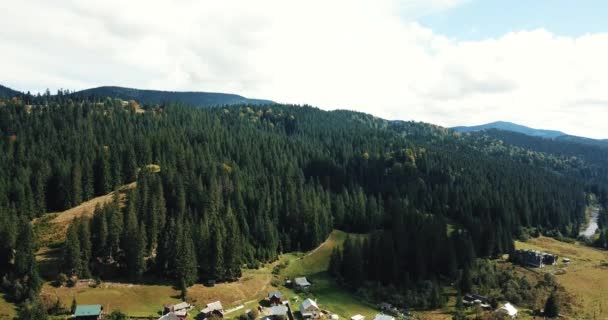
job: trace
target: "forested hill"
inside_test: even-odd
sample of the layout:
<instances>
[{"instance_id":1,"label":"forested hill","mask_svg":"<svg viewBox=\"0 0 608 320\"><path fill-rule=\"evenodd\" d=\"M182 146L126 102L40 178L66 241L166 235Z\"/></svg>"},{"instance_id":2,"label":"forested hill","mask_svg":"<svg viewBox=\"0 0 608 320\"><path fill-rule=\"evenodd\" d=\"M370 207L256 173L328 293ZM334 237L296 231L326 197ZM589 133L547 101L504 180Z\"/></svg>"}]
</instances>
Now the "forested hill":
<instances>
[{"instance_id":1,"label":"forested hill","mask_svg":"<svg viewBox=\"0 0 608 320\"><path fill-rule=\"evenodd\" d=\"M134 100L139 103L152 104L182 103L182 104L200 107L240 104L270 104L274 102L268 100L254 99L247 98L234 94L203 92L177 92L169 91L147 90L110 86L105 86L79 91L71 94L78 97L99 97L103 98L108 97L119 98L125 100Z\"/></svg>"},{"instance_id":2,"label":"forested hill","mask_svg":"<svg viewBox=\"0 0 608 320\"><path fill-rule=\"evenodd\" d=\"M0 97L9 98L11 98L17 96L22 94L19 92L4 86L0 85Z\"/></svg>"},{"instance_id":3,"label":"forested hill","mask_svg":"<svg viewBox=\"0 0 608 320\"><path fill-rule=\"evenodd\" d=\"M5 290L17 300L38 289L39 283L33 256L36 246L28 219L76 205L97 195L105 194L126 183L137 181L137 188L128 195L124 207L116 203L97 209L93 218L73 222L62 250L62 272L69 275L110 277L117 274L139 282L146 273L169 280L182 288L209 279L228 281L239 278L243 266L253 267L276 258L279 253L313 248L323 241L332 229L375 234L370 242L352 247L362 268L353 270L351 284L354 288L371 281L421 297L441 289L440 281L455 281L469 270L475 257L496 256L513 250L513 238L537 231L576 235L585 218L585 181L525 163L509 154L488 152L497 140L456 134L448 129L422 123L385 121L362 113L346 111L325 112L315 108L285 105L238 105L220 108L194 108L178 105L146 105L140 110L114 99L60 95L5 100L0 108L0 261L15 261L0 265L0 276L6 276ZM150 163L161 170L149 170Z\"/></svg>"},{"instance_id":4,"label":"forested hill","mask_svg":"<svg viewBox=\"0 0 608 320\"><path fill-rule=\"evenodd\" d=\"M480 149L492 154L510 155L514 160L543 167L586 181L588 185L598 189L598 185L605 187L608 183L608 145L602 144L600 140L593 140L597 143L579 142L585 138L571 139L546 139L508 131L498 130L488 130L483 132L473 134L468 137Z\"/></svg>"},{"instance_id":5,"label":"forested hill","mask_svg":"<svg viewBox=\"0 0 608 320\"><path fill-rule=\"evenodd\" d=\"M452 129L459 132L474 132L487 130L496 129L507 131L515 132L528 135L537 137L550 138L555 138L563 136L566 136L566 134L560 131L550 130L536 129L513 123L509 122L502 121L498 121L490 123L474 126L463 126L453 127Z\"/></svg>"}]
</instances>

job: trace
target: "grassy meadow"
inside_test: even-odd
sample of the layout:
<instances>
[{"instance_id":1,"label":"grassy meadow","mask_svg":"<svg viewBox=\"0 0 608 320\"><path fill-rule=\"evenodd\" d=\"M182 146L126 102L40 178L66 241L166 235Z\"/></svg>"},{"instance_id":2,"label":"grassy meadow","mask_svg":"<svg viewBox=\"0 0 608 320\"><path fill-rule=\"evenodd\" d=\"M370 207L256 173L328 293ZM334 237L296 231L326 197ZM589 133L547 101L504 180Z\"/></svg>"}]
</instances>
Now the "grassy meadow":
<instances>
[{"instance_id":1,"label":"grassy meadow","mask_svg":"<svg viewBox=\"0 0 608 320\"><path fill-rule=\"evenodd\" d=\"M560 262L554 266L548 266L542 269L529 269L534 272L539 273L549 272L555 275L557 280L573 298L572 304L575 309L574 319L608 319L608 264L608 252L575 243L568 243L545 237L539 237L523 242L516 242L517 249L527 249L538 250L556 254L560 256ZM567 265L562 262L563 257L570 258L571 262Z\"/></svg>"}]
</instances>

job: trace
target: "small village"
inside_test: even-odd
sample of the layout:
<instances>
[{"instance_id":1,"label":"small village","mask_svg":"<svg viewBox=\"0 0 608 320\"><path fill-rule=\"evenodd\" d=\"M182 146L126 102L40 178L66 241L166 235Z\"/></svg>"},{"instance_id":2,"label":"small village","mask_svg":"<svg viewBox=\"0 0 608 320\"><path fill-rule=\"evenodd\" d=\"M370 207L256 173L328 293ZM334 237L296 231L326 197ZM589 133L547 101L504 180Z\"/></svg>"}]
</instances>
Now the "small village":
<instances>
[{"instance_id":1,"label":"small village","mask_svg":"<svg viewBox=\"0 0 608 320\"><path fill-rule=\"evenodd\" d=\"M188 319L199 320L205 319L274 320L339 320L343 317L347 317L351 320L398 320L419 319L416 315L406 308L386 302L380 302L372 308L379 311L372 317L354 313L350 314L338 313L323 307L324 303L311 295L314 290L314 282L303 275L293 277L284 277L283 284L285 290L281 291L279 285L273 290L266 292L265 297L252 305L241 304L225 309L221 301L199 301L205 304L201 305L193 301L185 301L173 304L169 303L159 307L157 316L126 316L130 319L163 320L184 320ZM471 310L482 310L487 314L493 314L503 319L518 319L521 311L513 304L507 301L498 304L486 296L472 292L464 294L461 299L462 306ZM541 251L520 249L515 251L508 259L512 262L525 268L538 269L559 264L559 255ZM101 320L107 315L101 304L95 305L77 305L71 318L77 320ZM562 265L570 264L570 258L561 258Z\"/></svg>"},{"instance_id":2,"label":"small village","mask_svg":"<svg viewBox=\"0 0 608 320\"><path fill-rule=\"evenodd\" d=\"M227 317L248 320L260 319L265 320L308 320L323 319L340 320L339 316L329 310L322 309L316 300L309 298L300 301L299 296L286 297L279 291L272 291L267 294L266 298L262 300L257 308L245 310L243 304L228 310L224 309L221 301L208 302L197 315L195 306L187 302L183 302L175 304L165 304L162 308L162 313L159 318L145 317L128 317L134 319L180 320L191 319L221 319ZM77 305L71 319L78 320L103 320L105 315L102 305ZM405 319L404 311L399 310L386 303L382 303L378 306L382 311L375 316L373 320L394 320L398 318ZM286 280L285 284L300 292L307 292L312 285L306 277L298 277ZM350 320L365 320L365 316L359 314L351 315ZM242 314L236 315L236 311L244 310ZM297 305L296 309L292 310L292 304ZM194 312L195 316L191 317Z\"/></svg>"},{"instance_id":3,"label":"small village","mask_svg":"<svg viewBox=\"0 0 608 320\"><path fill-rule=\"evenodd\" d=\"M127 317L131 319L164 320L208 319L213 320L226 318L244 320L317 320L321 319L332 320L340 320L340 316L320 306L321 302L311 298L307 298L300 301L298 294L288 298L280 291L276 290L269 292L256 308L246 309L242 305L226 310L220 301L214 301L207 303L198 313L195 306L187 302L182 302L175 304L166 304L159 308L159 317ZM488 297L473 293L467 293L462 298L462 304L467 308L479 308L484 311L493 313L504 319L518 319L519 310L512 304L506 301L497 308L493 307ZM558 256L543 252L528 250L517 250L512 258L522 265L538 268L557 263ZM381 302L376 307L379 311L372 320L418 319L405 308L400 308L386 302ZM105 315L102 305L77 305L71 319L80 320L103 320ZM307 293L313 285L306 277L297 277L285 280L285 286L298 292ZM359 314L350 315L350 320L366 320L366 316ZM564 258L564 264L570 261Z\"/></svg>"}]
</instances>

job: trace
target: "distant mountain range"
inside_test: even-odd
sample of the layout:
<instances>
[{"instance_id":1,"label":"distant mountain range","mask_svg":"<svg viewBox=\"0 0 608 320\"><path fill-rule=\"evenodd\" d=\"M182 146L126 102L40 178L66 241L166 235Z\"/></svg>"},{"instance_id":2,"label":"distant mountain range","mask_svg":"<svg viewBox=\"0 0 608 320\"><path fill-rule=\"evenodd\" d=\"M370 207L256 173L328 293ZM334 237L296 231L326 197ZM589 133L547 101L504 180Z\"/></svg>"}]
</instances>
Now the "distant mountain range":
<instances>
[{"instance_id":1,"label":"distant mountain range","mask_svg":"<svg viewBox=\"0 0 608 320\"><path fill-rule=\"evenodd\" d=\"M554 130L537 129L509 122L500 121L474 126L459 126L451 128L456 131L464 133L471 132L488 131L499 130L513 132L530 136L535 137L554 140L571 142L604 147L608 147L608 140L601 140L569 135L563 132Z\"/></svg>"},{"instance_id":2,"label":"distant mountain range","mask_svg":"<svg viewBox=\"0 0 608 320\"><path fill-rule=\"evenodd\" d=\"M537 137L550 138L555 138L563 136L567 136L567 134L560 131L539 129L536 129L513 123L510 122L500 121L474 126L463 126L453 127L452 129L459 132L471 132L482 131L491 129L495 129L515 132Z\"/></svg>"},{"instance_id":3,"label":"distant mountain range","mask_svg":"<svg viewBox=\"0 0 608 320\"><path fill-rule=\"evenodd\" d=\"M139 103L148 104L159 104L172 102L201 107L224 105L243 104L265 104L274 103L274 101L258 99L250 99L239 95L222 93L206 92L176 92L170 91L148 90L111 86L104 86L93 88L75 92L71 95L78 96L88 96L119 98L125 100L134 100ZM0 96L9 97L18 95L22 93L0 85Z\"/></svg>"}]
</instances>

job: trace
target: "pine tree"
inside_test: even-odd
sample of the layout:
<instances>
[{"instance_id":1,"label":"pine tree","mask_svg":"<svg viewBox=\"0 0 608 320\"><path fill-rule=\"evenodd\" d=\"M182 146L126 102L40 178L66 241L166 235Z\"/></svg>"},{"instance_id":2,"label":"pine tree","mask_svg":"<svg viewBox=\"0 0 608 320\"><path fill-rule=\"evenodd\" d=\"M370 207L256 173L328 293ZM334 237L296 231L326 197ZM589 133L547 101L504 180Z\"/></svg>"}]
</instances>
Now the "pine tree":
<instances>
[{"instance_id":1,"label":"pine tree","mask_svg":"<svg viewBox=\"0 0 608 320\"><path fill-rule=\"evenodd\" d=\"M145 251L145 225L138 225L135 206L135 192L130 194L126 212L125 223L122 245L125 251L127 268L129 276L132 281L140 281L142 276L145 271L145 263L144 259Z\"/></svg>"},{"instance_id":2,"label":"pine tree","mask_svg":"<svg viewBox=\"0 0 608 320\"><path fill-rule=\"evenodd\" d=\"M90 262L92 257L92 245L91 240L90 221L87 219L80 219L78 222L78 235L80 247L80 253L82 271L80 276L86 278L91 278L91 273L89 267Z\"/></svg>"},{"instance_id":3,"label":"pine tree","mask_svg":"<svg viewBox=\"0 0 608 320\"><path fill-rule=\"evenodd\" d=\"M237 280L241 275L241 265L242 245L239 227L230 205L227 205L224 217L226 228L226 241L223 250L225 258L224 263L226 267L226 278L229 280Z\"/></svg>"},{"instance_id":4,"label":"pine tree","mask_svg":"<svg viewBox=\"0 0 608 320\"><path fill-rule=\"evenodd\" d=\"M179 237L176 260L176 274L179 286L182 290L194 284L198 278L198 269L192 234L189 225L186 224L183 228L182 234Z\"/></svg>"},{"instance_id":5,"label":"pine tree","mask_svg":"<svg viewBox=\"0 0 608 320\"><path fill-rule=\"evenodd\" d=\"M548 298L545 304L544 311L544 315L548 317L554 318L559 316L559 306L555 292L552 292Z\"/></svg>"},{"instance_id":6,"label":"pine tree","mask_svg":"<svg viewBox=\"0 0 608 320\"><path fill-rule=\"evenodd\" d=\"M20 231L17 240L15 250L15 269L18 276L24 279L25 289L29 298L35 298L42 285L42 280L39 275L37 263L35 257L35 252L36 252L34 235L31 224L27 220L22 220L20 227Z\"/></svg>"},{"instance_id":7,"label":"pine tree","mask_svg":"<svg viewBox=\"0 0 608 320\"><path fill-rule=\"evenodd\" d=\"M68 229L63 251L63 260L65 273L69 275L73 275L80 276L83 270L82 265L80 242L78 231L77 221L76 221L70 225Z\"/></svg>"},{"instance_id":8,"label":"pine tree","mask_svg":"<svg viewBox=\"0 0 608 320\"><path fill-rule=\"evenodd\" d=\"M83 200L82 180L82 176L81 169L79 165L75 165L71 173L71 184L72 188L70 193L72 198L71 205L72 207L80 204Z\"/></svg>"}]
</instances>

